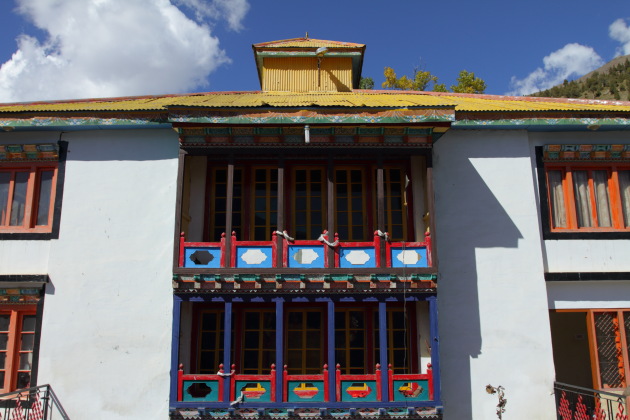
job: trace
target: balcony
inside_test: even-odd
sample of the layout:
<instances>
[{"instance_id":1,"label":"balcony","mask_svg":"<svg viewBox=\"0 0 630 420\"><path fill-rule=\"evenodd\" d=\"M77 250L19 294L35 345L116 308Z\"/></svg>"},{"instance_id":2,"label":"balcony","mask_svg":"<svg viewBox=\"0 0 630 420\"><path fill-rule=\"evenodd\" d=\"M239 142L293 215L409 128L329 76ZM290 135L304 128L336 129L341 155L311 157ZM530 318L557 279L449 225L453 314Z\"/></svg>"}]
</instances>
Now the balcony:
<instances>
[{"instance_id":1,"label":"balcony","mask_svg":"<svg viewBox=\"0 0 630 420\"><path fill-rule=\"evenodd\" d=\"M187 242L183 232L180 236L177 267L174 271L177 279L185 281L230 283L236 288L251 286L260 288L269 283L284 289L293 286L303 288L317 283L324 288L332 288L335 283L341 283L372 288L395 287L404 283L410 287L424 289L434 287L436 269L433 267L431 237L427 231L423 242L391 241L387 233L375 231L371 242L342 242L337 234L331 239L325 230L317 240L296 240L284 232L272 232L273 239L268 241L239 241L234 233L229 238L223 233L219 242Z\"/></svg>"},{"instance_id":2,"label":"balcony","mask_svg":"<svg viewBox=\"0 0 630 420\"><path fill-rule=\"evenodd\" d=\"M439 418L438 408L440 404L434 400L433 372L430 363L424 374L395 374L391 367L382 371L377 363L373 374L343 374L339 364L334 371L329 371L326 364L318 375L290 375L286 364L281 372L273 364L266 375L245 375L237 373L236 366L232 365L231 371L227 373L220 364L216 374L210 375L186 374L180 364L177 379L177 402L172 404L171 418L182 418L186 415L197 415L211 417L283 417L292 416L321 418L329 416L340 418L358 416L416 416L422 418Z\"/></svg>"}]
</instances>

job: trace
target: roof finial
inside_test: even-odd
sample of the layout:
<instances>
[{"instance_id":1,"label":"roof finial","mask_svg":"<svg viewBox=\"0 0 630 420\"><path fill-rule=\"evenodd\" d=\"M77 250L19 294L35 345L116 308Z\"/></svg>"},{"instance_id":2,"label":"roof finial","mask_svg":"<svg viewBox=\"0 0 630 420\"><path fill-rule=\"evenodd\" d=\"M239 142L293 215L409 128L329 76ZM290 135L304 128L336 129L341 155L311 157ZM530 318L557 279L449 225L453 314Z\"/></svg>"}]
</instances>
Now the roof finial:
<instances>
[{"instance_id":1,"label":"roof finial","mask_svg":"<svg viewBox=\"0 0 630 420\"><path fill-rule=\"evenodd\" d=\"M308 32L306 32L305 38L308 39L309 37Z\"/></svg>"}]
</instances>

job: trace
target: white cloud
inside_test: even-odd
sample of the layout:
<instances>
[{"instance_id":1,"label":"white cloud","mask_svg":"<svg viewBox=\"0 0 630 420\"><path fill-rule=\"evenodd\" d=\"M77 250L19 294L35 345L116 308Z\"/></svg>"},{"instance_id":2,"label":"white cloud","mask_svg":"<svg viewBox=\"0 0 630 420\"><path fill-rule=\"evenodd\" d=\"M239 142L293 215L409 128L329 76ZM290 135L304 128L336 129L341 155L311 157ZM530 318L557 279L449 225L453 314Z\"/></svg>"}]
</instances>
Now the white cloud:
<instances>
[{"instance_id":1,"label":"white cloud","mask_svg":"<svg viewBox=\"0 0 630 420\"><path fill-rule=\"evenodd\" d=\"M617 49L617 56L630 54L630 28L625 21L626 20L619 18L609 26L609 36L613 39L622 43L622 46Z\"/></svg>"},{"instance_id":2,"label":"white cloud","mask_svg":"<svg viewBox=\"0 0 630 420\"><path fill-rule=\"evenodd\" d=\"M238 31L242 29L241 23L250 7L247 0L213 0L211 3L206 0L176 0L176 4L181 4L188 7L194 11L198 21L202 21L206 18L221 19L226 19L231 29Z\"/></svg>"},{"instance_id":3,"label":"white cloud","mask_svg":"<svg viewBox=\"0 0 630 420\"><path fill-rule=\"evenodd\" d=\"M226 19L231 28L238 29L249 7L246 0L216 0L205 5L214 9L213 14L198 14L197 21L192 20L168 0L18 0L18 11L48 35L43 42L27 34L17 37L18 49L11 58L0 67L0 102L119 96L184 92L207 86L206 77L219 66L230 60L219 46L219 39L212 35L208 19ZM224 3L235 3L232 9ZM200 9L205 2L197 1Z\"/></svg>"},{"instance_id":4,"label":"white cloud","mask_svg":"<svg viewBox=\"0 0 630 420\"><path fill-rule=\"evenodd\" d=\"M517 79L514 75L510 83L512 90L508 95L527 95L538 91L547 89L561 83L566 79L576 76L581 76L599 67L604 64L602 58L597 54L593 48L575 43L571 43L566 45L560 49L553 52L543 59L544 66L535 70L523 79Z\"/></svg>"}]
</instances>

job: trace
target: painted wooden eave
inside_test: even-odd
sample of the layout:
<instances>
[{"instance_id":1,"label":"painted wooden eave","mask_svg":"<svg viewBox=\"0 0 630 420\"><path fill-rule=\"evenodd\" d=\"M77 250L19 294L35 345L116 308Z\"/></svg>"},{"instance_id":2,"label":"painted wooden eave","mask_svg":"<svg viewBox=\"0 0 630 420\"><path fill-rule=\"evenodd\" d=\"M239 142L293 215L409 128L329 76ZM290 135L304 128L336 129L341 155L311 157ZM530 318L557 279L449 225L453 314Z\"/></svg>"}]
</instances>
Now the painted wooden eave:
<instances>
[{"instance_id":1,"label":"painted wooden eave","mask_svg":"<svg viewBox=\"0 0 630 420\"><path fill-rule=\"evenodd\" d=\"M234 123L241 124L248 123L245 119L238 119L239 114L252 113L271 114L294 113L305 110L318 115L331 115L336 112L348 114L372 113L386 110L411 114L425 115L429 112L441 113L443 120L453 122L453 128L515 128L528 129L532 127L566 129L598 125L613 129L626 129L630 124L630 102L552 98L541 98L426 92L357 90L350 92L327 92L305 93L281 92L217 92L189 94L23 103L0 104L0 127L26 126L39 127L68 126L131 127L164 126L177 121L184 112L208 117L202 120L212 124L218 114L230 114L237 118ZM383 121L366 118L364 123L378 123ZM264 123L254 118L249 123ZM304 121L298 118L294 122L298 124ZM404 123L415 122L407 119ZM231 123L224 119L221 123Z\"/></svg>"}]
</instances>

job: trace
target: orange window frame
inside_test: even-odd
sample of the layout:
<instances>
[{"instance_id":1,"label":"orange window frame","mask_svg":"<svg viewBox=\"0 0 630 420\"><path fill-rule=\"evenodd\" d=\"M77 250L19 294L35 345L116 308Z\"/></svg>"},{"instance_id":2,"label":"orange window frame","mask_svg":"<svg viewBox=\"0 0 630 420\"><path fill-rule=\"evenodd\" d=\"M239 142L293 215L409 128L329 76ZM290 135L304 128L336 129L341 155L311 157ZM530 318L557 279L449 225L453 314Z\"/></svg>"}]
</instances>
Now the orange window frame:
<instances>
[{"instance_id":1,"label":"orange window frame","mask_svg":"<svg viewBox=\"0 0 630 420\"><path fill-rule=\"evenodd\" d=\"M630 231L630 224L627 228L624 223L618 172L630 170L629 166L615 165L594 165L590 163L573 163L569 165L545 165L545 177L547 190L548 210L551 232L582 231ZM595 226L589 227L579 227L575 198L573 175L575 171L588 171L589 198L592 211L591 218ZM599 223L595 198L595 192L592 171L608 171L608 192L611 215L611 227L599 227ZM549 175L550 171L559 171L562 175L562 186L566 221L567 227L559 227L554 225L553 212L553 200Z\"/></svg>"},{"instance_id":2,"label":"orange window frame","mask_svg":"<svg viewBox=\"0 0 630 420\"><path fill-rule=\"evenodd\" d=\"M630 362L628 346L629 342L627 334L630 333L629 329L624 322L624 315L630 314L630 310L626 309L591 309L587 311L587 326L593 383L594 388L600 389L609 388L602 384L600 366L597 337L596 336L595 315L605 313L615 314L617 325L615 342L618 352L617 356L619 372L622 378L623 384L622 388L627 386L630 381Z\"/></svg>"},{"instance_id":3,"label":"orange window frame","mask_svg":"<svg viewBox=\"0 0 630 420\"><path fill-rule=\"evenodd\" d=\"M6 207L0 209L0 233L26 232L43 233L51 232L53 223L57 180L58 172L58 165L47 162L46 164L34 163L29 165L19 164L9 164L0 166L0 173L9 173L10 175ZM24 217L21 225L10 226L11 211L13 204L15 188L15 178L17 173L28 173L27 186L25 200ZM39 208L39 199L41 191L41 184L42 172L51 171L53 172L51 183L50 199L49 202L47 224L37 225L37 216Z\"/></svg>"},{"instance_id":4,"label":"orange window frame","mask_svg":"<svg viewBox=\"0 0 630 420\"><path fill-rule=\"evenodd\" d=\"M384 207L385 228L391 239L396 241L409 240L408 231L408 214L410 213L408 209L410 197L407 193L405 186L407 173L405 168L400 166L386 166L383 168L384 178L383 182L384 192ZM399 210L392 209L392 200L399 198L401 202ZM392 181L391 176L393 171L399 171L400 178L398 182ZM400 213L400 224L394 222L393 218L395 213ZM394 228L397 225L401 226L402 236L399 236ZM396 193L396 187L400 187L400 197ZM376 218L378 212L375 209L373 212ZM374 191L374 197L377 197L377 193ZM374 226L378 225L375 219ZM376 189L376 182L374 186Z\"/></svg>"},{"instance_id":5,"label":"orange window frame","mask_svg":"<svg viewBox=\"0 0 630 420\"><path fill-rule=\"evenodd\" d=\"M35 361L35 349L27 350L21 349L22 337L27 334L33 336L33 343L38 333L36 325L34 331L22 332L24 316L36 316L36 307L29 305L24 307L19 307L14 309L4 308L0 309L0 315L9 315L9 330L0 332L7 335L7 346L6 350L0 350L0 354L5 354L5 364L4 369L0 369L4 374L4 381L0 385L0 392L4 393L13 391L17 388L18 372L27 372L32 375L32 366L28 369L20 369L20 355L31 353L33 362Z\"/></svg>"},{"instance_id":6,"label":"orange window frame","mask_svg":"<svg viewBox=\"0 0 630 420\"><path fill-rule=\"evenodd\" d=\"M286 333L284 338L285 346L284 355L285 359L285 363L288 367L289 374L316 374L320 373L325 361L325 351L327 343L325 333L326 314L323 308L315 306L300 309L288 308L285 315L285 327ZM308 313L314 313L319 315L320 319L320 328L308 328ZM297 313L302 314L301 325L295 329L291 327L289 320L292 313ZM300 366L296 366L291 363L290 352L300 353ZM318 361L311 368L308 365L309 354L319 353ZM319 347L309 346L309 335L314 336L319 335ZM301 343L300 346L291 346L290 339L300 336L297 341Z\"/></svg>"}]
</instances>

